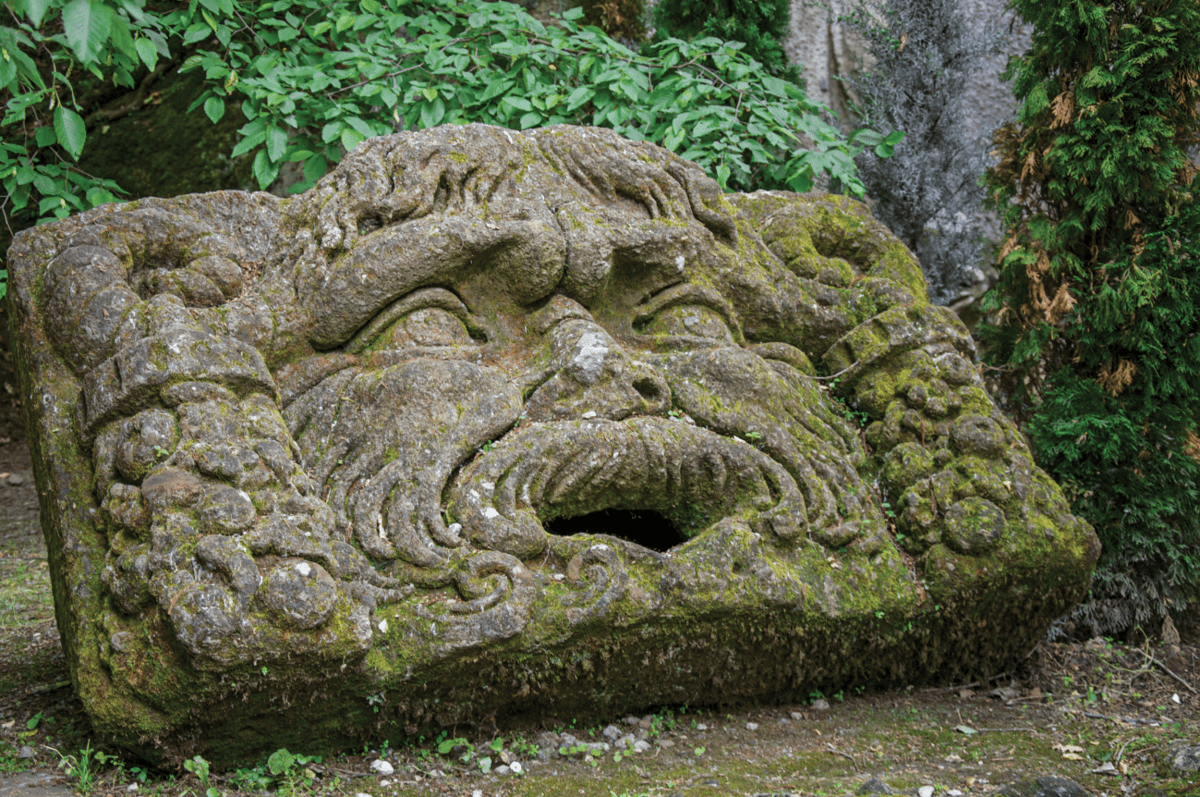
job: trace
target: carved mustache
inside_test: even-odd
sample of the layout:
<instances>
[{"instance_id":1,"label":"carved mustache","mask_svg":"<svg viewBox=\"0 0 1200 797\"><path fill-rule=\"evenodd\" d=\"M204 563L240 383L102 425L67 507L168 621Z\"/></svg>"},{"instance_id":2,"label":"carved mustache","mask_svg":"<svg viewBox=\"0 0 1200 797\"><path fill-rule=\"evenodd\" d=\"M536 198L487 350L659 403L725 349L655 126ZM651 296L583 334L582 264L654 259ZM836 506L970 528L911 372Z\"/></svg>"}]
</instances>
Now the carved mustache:
<instances>
[{"instance_id":1,"label":"carved mustache","mask_svg":"<svg viewBox=\"0 0 1200 797\"><path fill-rule=\"evenodd\" d=\"M556 517L572 517L607 509L636 509L656 511L695 527L697 533L725 516L742 515L756 531L790 541L809 530L805 501L794 479L779 463L747 443L670 419L640 417L624 421L576 421L525 426L506 435L494 448L473 460L458 476L451 489L448 513L462 524L463 532L477 545L527 559L543 551L548 541L541 521Z\"/></svg>"}]
</instances>

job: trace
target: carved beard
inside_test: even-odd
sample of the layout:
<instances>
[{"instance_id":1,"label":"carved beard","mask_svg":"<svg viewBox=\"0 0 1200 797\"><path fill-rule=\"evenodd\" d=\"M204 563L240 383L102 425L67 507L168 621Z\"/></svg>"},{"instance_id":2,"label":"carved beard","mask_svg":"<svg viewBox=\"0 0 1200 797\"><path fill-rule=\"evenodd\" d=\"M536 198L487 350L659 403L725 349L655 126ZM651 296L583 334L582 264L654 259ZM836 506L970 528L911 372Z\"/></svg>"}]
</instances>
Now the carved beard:
<instances>
[{"instance_id":1,"label":"carved beard","mask_svg":"<svg viewBox=\"0 0 1200 797\"><path fill-rule=\"evenodd\" d=\"M417 359L376 370L346 369L320 382L286 407L283 414L302 452L305 470L311 474L342 528L350 529L364 551L375 559L402 559L419 567L436 567L448 557L446 549L462 545L462 539L445 525L440 512L441 497L451 473L488 441L498 437L514 425L521 409L521 393L500 371L466 362Z\"/></svg>"},{"instance_id":2,"label":"carved beard","mask_svg":"<svg viewBox=\"0 0 1200 797\"><path fill-rule=\"evenodd\" d=\"M459 361L413 360L373 371L352 368L331 376L287 406L284 414L304 455L304 464L344 528L376 559L401 559L422 568L439 566L463 540L456 525L446 526L441 501L475 545L527 559L543 551L549 539L543 521L609 509L649 510L666 515L687 538L696 537L724 518L737 517L784 545L807 536L833 549L851 543L870 552L877 548L884 523L857 471L865 456L856 434L812 381L790 365L735 347L658 356L654 367L666 378L682 417L694 420L642 416L621 421L587 420L523 424L513 429L523 407L518 387L499 370Z\"/></svg>"}]
</instances>

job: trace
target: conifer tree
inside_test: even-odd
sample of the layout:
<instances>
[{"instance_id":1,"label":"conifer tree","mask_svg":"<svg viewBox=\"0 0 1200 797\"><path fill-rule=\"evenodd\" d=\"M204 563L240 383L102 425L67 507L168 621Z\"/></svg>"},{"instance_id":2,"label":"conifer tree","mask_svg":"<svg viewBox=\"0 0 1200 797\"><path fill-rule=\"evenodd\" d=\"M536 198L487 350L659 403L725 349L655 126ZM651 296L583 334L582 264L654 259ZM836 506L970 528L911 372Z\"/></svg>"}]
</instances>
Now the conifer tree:
<instances>
[{"instance_id":1,"label":"conifer tree","mask_svg":"<svg viewBox=\"0 0 1200 797\"><path fill-rule=\"evenodd\" d=\"M1101 3L1090 0L1013 0L1011 6L1035 28L1029 52L1011 61L1006 75L1022 105L1017 121L1000 129L994 138L1001 162L986 175L991 202L1003 215L1007 238L999 255L1000 283L984 304L995 322L982 332L987 358L1013 409L1027 421L1038 462L1061 482L1079 513L1095 526L1105 546L1090 598L1074 615L1089 634L1115 634L1139 627L1151 632L1165 612L1195 598L1200 578L1200 444L1196 429L1200 400L1200 219L1188 150L1197 144L1200 67L1200 4L1190 0Z\"/></svg>"}]
</instances>

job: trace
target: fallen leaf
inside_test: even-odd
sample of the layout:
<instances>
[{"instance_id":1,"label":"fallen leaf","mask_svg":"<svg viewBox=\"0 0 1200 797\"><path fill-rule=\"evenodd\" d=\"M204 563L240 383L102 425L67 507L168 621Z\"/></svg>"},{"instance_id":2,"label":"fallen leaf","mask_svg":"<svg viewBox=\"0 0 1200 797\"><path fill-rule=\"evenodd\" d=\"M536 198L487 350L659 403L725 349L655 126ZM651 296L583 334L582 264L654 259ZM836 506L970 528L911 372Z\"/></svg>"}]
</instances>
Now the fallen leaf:
<instances>
[{"instance_id":1,"label":"fallen leaf","mask_svg":"<svg viewBox=\"0 0 1200 797\"><path fill-rule=\"evenodd\" d=\"M964 725L958 725L955 730L966 735L973 735L978 733L978 731L968 726Z\"/></svg>"},{"instance_id":2,"label":"fallen leaf","mask_svg":"<svg viewBox=\"0 0 1200 797\"><path fill-rule=\"evenodd\" d=\"M1071 753L1083 753L1085 748L1075 745L1063 745L1056 743L1051 748L1064 754Z\"/></svg>"},{"instance_id":3,"label":"fallen leaf","mask_svg":"<svg viewBox=\"0 0 1200 797\"><path fill-rule=\"evenodd\" d=\"M1092 774L1101 774L1117 776L1121 774L1111 762L1106 761L1099 767L1092 770Z\"/></svg>"}]
</instances>

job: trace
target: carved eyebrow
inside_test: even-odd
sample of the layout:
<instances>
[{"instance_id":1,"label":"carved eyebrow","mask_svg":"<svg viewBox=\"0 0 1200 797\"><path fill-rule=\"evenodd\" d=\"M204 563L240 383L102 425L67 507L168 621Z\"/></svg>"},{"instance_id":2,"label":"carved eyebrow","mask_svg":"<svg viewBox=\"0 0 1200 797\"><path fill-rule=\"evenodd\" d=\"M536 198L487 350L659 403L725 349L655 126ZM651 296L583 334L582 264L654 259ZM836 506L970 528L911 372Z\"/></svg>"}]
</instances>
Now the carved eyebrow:
<instances>
[{"instance_id":1,"label":"carved eyebrow","mask_svg":"<svg viewBox=\"0 0 1200 797\"><path fill-rule=\"evenodd\" d=\"M734 334L736 340L741 340L741 331L735 320L735 315L731 305L721 296L710 289L690 283L677 283L661 290L649 297L635 309L633 323L637 325L649 320L655 315L665 309L684 304L697 305L708 307L721 315Z\"/></svg>"},{"instance_id":2,"label":"carved eyebrow","mask_svg":"<svg viewBox=\"0 0 1200 797\"><path fill-rule=\"evenodd\" d=\"M543 335L558 324L567 320L574 319L594 322L594 317L583 307L573 303L569 305L544 308L534 313L531 319L531 326L537 334Z\"/></svg>"},{"instance_id":3,"label":"carved eyebrow","mask_svg":"<svg viewBox=\"0 0 1200 797\"><path fill-rule=\"evenodd\" d=\"M373 343L376 337L395 321L416 310L431 308L436 308L444 310L459 318L472 336L484 336L464 303L452 292L443 288L427 288L410 292L383 309L344 346L347 353L360 353Z\"/></svg>"}]
</instances>

